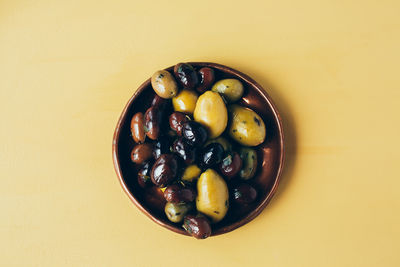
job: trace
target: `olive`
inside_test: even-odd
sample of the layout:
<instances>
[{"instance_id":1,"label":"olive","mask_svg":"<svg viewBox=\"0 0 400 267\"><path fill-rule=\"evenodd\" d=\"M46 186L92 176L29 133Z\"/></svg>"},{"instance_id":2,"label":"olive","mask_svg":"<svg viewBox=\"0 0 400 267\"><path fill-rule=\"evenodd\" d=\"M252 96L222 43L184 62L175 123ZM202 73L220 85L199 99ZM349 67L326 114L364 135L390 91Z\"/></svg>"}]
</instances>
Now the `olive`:
<instances>
[{"instance_id":1,"label":"olive","mask_svg":"<svg viewBox=\"0 0 400 267\"><path fill-rule=\"evenodd\" d=\"M225 176L226 178L230 179L234 177L238 174L242 167L242 160L237 152L233 152L230 154L226 155L226 157L224 158L220 164L220 170L221 174Z\"/></svg>"},{"instance_id":2,"label":"olive","mask_svg":"<svg viewBox=\"0 0 400 267\"><path fill-rule=\"evenodd\" d=\"M191 183L192 182L200 176L201 172L201 170L197 165L193 164L188 166L187 166L184 171L181 178L182 181L185 182Z\"/></svg>"},{"instance_id":3,"label":"olive","mask_svg":"<svg viewBox=\"0 0 400 267\"><path fill-rule=\"evenodd\" d=\"M173 98L172 101L173 106L174 110L188 114L193 114L196 104L198 97L197 93L193 90L187 89L182 89L178 94L178 95Z\"/></svg>"},{"instance_id":4,"label":"olive","mask_svg":"<svg viewBox=\"0 0 400 267\"><path fill-rule=\"evenodd\" d=\"M186 215L184 219L184 223L182 227L186 230L189 234L198 239L204 239L210 236L211 234L211 227L209 222L205 217L201 216Z\"/></svg>"},{"instance_id":5,"label":"olive","mask_svg":"<svg viewBox=\"0 0 400 267\"><path fill-rule=\"evenodd\" d=\"M202 67L198 72L200 78L199 85L196 89L199 93L203 93L209 89L214 82L215 78L214 70L208 67Z\"/></svg>"},{"instance_id":6,"label":"olive","mask_svg":"<svg viewBox=\"0 0 400 267\"><path fill-rule=\"evenodd\" d=\"M246 180L252 178L255 174L257 167L257 154L255 150L247 147L242 147L239 151L240 156L242 160L242 168L239 173L240 178Z\"/></svg>"},{"instance_id":7,"label":"olive","mask_svg":"<svg viewBox=\"0 0 400 267\"><path fill-rule=\"evenodd\" d=\"M172 145L172 151L174 152L178 155L184 160L186 164L191 164L196 160L197 152L197 148L196 148L189 144L186 140L181 137L181 138L176 139L174 143Z\"/></svg>"},{"instance_id":8,"label":"olive","mask_svg":"<svg viewBox=\"0 0 400 267\"><path fill-rule=\"evenodd\" d=\"M245 183L241 183L241 184L234 186L233 190L232 191L232 198L236 203L243 204L249 204L255 201L257 197L257 191L250 185Z\"/></svg>"},{"instance_id":9,"label":"olive","mask_svg":"<svg viewBox=\"0 0 400 267\"><path fill-rule=\"evenodd\" d=\"M193 209L193 205L189 203L174 203L168 202L165 206L165 213L168 219L172 222L176 223L181 222L186 214L192 209Z\"/></svg>"},{"instance_id":10,"label":"olive","mask_svg":"<svg viewBox=\"0 0 400 267\"><path fill-rule=\"evenodd\" d=\"M172 154L162 154L156 161L153 166L152 168L151 175L151 179L154 184L159 187L164 187L172 182L173 182L176 177L178 170L178 162L176 157Z\"/></svg>"},{"instance_id":11,"label":"olive","mask_svg":"<svg viewBox=\"0 0 400 267\"><path fill-rule=\"evenodd\" d=\"M153 155L155 159L158 159L161 154L165 154L170 152L171 140L168 136L162 135L164 136L160 136L156 141L153 146Z\"/></svg>"},{"instance_id":12,"label":"olive","mask_svg":"<svg viewBox=\"0 0 400 267\"><path fill-rule=\"evenodd\" d=\"M208 140L205 144L205 146L206 146L211 143L219 143L223 146L224 150L226 153L232 151L232 146L230 142L225 138L221 136L215 139Z\"/></svg>"},{"instance_id":13,"label":"olive","mask_svg":"<svg viewBox=\"0 0 400 267\"><path fill-rule=\"evenodd\" d=\"M131 134L133 138L136 143L143 143L145 140L146 135L144 129L144 116L142 112L137 112L132 118L130 127L131 129Z\"/></svg>"},{"instance_id":14,"label":"olive","mask_svg":"<svg viewBox=\"0 0 400 267\"><path fill-rule=\"evenodd\" d=\"M171 128L172 129L176 132L178 136L181 136L182 134L182 127L185 122L189 121L189 119L184 113L178 112L173 112L169 117L169 124Z\"/></svg>"},{"instance_id":15,"label":"olive","mask_svg":"<svg viewBox=\"0 0 400 267\"><path fill-rule=\"evenodd\" d=\"M174 185L169 185L164 192L164 195L165 199L169 202L175 203L184 202L193 202L196 196L196 192L193 189L189 187L185 187L179 184L172 184Z\"/></svg>"},{"instance_id":16,"label":"olive","mask_svg":"<svg viewBox=\"0 0 400 267\"><path fill-rule=\"evenodd\" d=\"M183 87L188 88L195 88L198 84L199 81L197 73L191 65L184 63L180 63L174 66L174 74L177 80L181 83Z\"/></svg>"},{"instance_id":17,"label":"olive","mask_svg":"<svg viewBox=\"0 0 400 267\"><path fill-rule=\"evenodd\" d=\"M239 80L235 79L224 79L219 81L214 84L211 90L219 93L230 103L236 102L238 100L242 97L244 89L243 85Z\"/></svg>"},{"instance_id":18,"label":"olive","mask_svg":"<svg viewBox=\"0 0 400 267\"><path fill-rule=\"evenodd\" d=\"M207 140L208 135L207 131L205 127L199 123L194 121L188 121L183 124L182 130L182 134L185 139L191 144L195 146L202 146Z\"/></svg>"},{"instance_id":19,"label":"olive","mask_svg":"<svg viewBox=\"0 0 400 267\"><path fill-rule=\"evenodd\" d=\"M218 143L212 143L208 145L203 149L200 159L200 163L202 168L205 169L212 167L221 162L223 158L224 150L222 145Z\"/></svg>"},{"instance_id":20,"label":"olive","mask_svg":"<svg viewBox=\"0 0 400 267\"><path fill-rule=\"evenodd\" d=\"M174 97L177 93L178 91L178 87L176 82L173 76L167 71L165 70L161 70L154 73L151 78L151 83L153 88L157 95L158 95L162 98L168 99Z\"/></svg>"},{"instance_id":21,"label":"olive","mask_svg":"<svg viewBox=\"0 0 400 267\"><path fill-rule=\"evenodd\" d=\"M152 157L153 152L153 148L152 144L146 143L142 144L139 144L135 146L132 150L131 155L131 161L137 164L141 164L148 160Z\"/></svg>"},{"instance_id":22,"label":"olive","mask_svg":"<svg viewBox=\"0 0 400 267\"><path fill-rule=\"evenodd\" d=\"M168 101L167 103L168 100L161 97L156 94L153 99L151 103L151 106L157 107L162 111L164 110L167 105Z\"/></svg>"},{"instance_id":23,"label":"olive","mask_svg":"<svg viewBox=\"0 0 400 267\"><path fill-rule=\"evenodd\" d=\"M145 122L145 131L147 135L150 139L155 140L159 137L162 120L162 113L158 107L154 106L151 106L146 112L144 116Z\"/></svg>"},{"instance_id":24,"label":"olive","mask_svg":"<svg viewBox=\"0 0 400 267\"><path fill-rule=\"evenodd\" d=\"M150 178L152 166L154 162L153 160L149 160L142 166L137 175L138 183L142 188L148 187L148 186L152 185L151 178Z\"/></svg>"}]
</instances>

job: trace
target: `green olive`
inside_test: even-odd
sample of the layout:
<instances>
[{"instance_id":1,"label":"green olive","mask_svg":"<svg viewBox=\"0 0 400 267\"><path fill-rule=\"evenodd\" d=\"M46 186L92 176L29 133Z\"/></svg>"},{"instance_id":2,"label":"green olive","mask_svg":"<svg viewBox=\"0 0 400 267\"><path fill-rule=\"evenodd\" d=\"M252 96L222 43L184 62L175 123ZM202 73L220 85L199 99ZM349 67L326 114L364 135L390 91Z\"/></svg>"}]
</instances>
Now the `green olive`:
<instances>
[{"instance_id":1,"label":"green olive","mask_svg":"<svg viewBox=\"0 0 400 267\"><path fill-rule=\"evenodd\" d=\"M230 142L226 139L223 137L221 136L215 139L212 139L206 142L207 143L203 146L205 147L210 144L213 143L218 143L222 145L224 149L225 153L226 152L232 151L232 146Z\"/></svg>"},{"instance_id":2,"label":"green olive","mask_svg":"<svg viewBox=\"0 0 400 267\"><path fill-rule=\"evenodd\" d=\"M230 123L228 127L229 135L236 141L241 144L245 146L256 146L264 142L266 134L266 130L265 125L263 121L259 115L252 110L238 105L232 105L228 107L230 119Z\"/></svg>"},{"instance_id":3,"label":"green olive","mask_svg":"<svg viewBox=\"0 0 400 267\"><path fill-rule=\"evenodd\" d=\"M193 205L189 203L177 203L167 202L167 204L165 206L165 213L168 219L172 222L177 223L182 221L184 217L193 207Z\"/></svg>"},{"instance_id":4,"label":"green olive","mask_svg":"<svg viewBox=\"0 0 400 267\"><path fill-rule=\"evenodd\" d=\"M194 120L206 127L209 132L209 138L215 138L222 134L225 129L227 125L227 110L224 102L219 94L211 91L207 91L198 98L194 112Z\"/></svg>"},{"instance_id":5,"label":"green olive","mask_svg":"<svg viewBox=\"0 0 400 267\"><path fill-rule=\"evenodd\" d=\"M242 168L239 173L240 178L246 180L247 180L253 177L257 169L257 154L255 150L247 147L242 147L239 151L240 158L242 159Z\"/></svg>"},{"instance_id":6,"label":"green olive","mask_svg":"<svg viewBox=\"0 0 400 267\"><path fill-rule=\"evenodd\" d=\"M197 93L195 91L187 89L182 89L177 96L173 97L172 101L175 112L176 111L188 114L193 114L193 112L195 108L198 97Z\"/></svg>"},{"instance_id":7,"label":"green olive","mask_svg":"<svg viewBox=\"0 0 400 267\"><path fill-rule=\"evenodd\" d=\"M239 80L235 79L224 79L219 81L214 84L211 90L219 93L230 103L236 102L238 100L242 97L243 93L244 90L243 85Z\"/></svg>"},{"instance_id":8,"label":"green olive","mask_svg":"<svg viewBox=\"0 0 400 267\"><path fill-rule=\"evenodd\" d=\"M151 83L153 88L157 95L161 97L161 98L168 99L172 98L177 95L178 91L178 87L176 82L173 76L168 71L164 70L161 70L154 73L151 78Z\"/></svg>"}]
</instances>

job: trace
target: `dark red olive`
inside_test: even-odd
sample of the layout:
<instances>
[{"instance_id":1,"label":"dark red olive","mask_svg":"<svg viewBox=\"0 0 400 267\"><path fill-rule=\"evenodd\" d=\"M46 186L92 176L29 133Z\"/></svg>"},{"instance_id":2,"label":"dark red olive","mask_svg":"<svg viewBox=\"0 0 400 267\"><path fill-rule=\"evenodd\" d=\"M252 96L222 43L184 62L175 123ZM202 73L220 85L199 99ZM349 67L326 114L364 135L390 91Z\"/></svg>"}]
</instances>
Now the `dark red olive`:
<instances>
[{"instance_id":1,"label":"dark red olive","mask_svg":"<svg viewBox=\"0 0 400 267\"><path fill-rule=\"evenodd\" d=\"M193 189L189 187L185 187L179 184L172 184L174 185L169 185L164 192L164 196L166 200L166 201L174 203L187 202L193 202L196 196L196 192Z\"/></svg>"},{"instance_id":2,"label":"dark red olive","mask_svg":"<svg viewBox=\"0 0 400 267\"><path fill-rule=\"evenodd\" d=\"M170 152L170 147L172 143L172 141L170 137L166 135L161 135L163 136L159 136L159 137L156 141L153 146L153 155L155 159L158 159L161 154L165 154Z\"/></svg>"},{"instance_id":3,"label":"dark red olive","mask_svg":"<svg viewBox=\"0 0 400 267\"><path fill-rule=\"evenodd\" d=\"M192 146L186 140L182 138L177 138L171 147L173 152L174 152L184 160L185 164L191 164L196 160L197 152L197 148Z\"/></svg>"},{"instance_id":4,"label":"dark red olive","mask_svg":"<svg viewBox=\"0 0 400 267\"><path fill-rule=\"evenodd\" d=\"M197 73L194 68L190 65L185 63L180 63L174 66L174 74L177 80L180 82L183 87L188 88L195 88L198 84L199 81Z\"/></svg>"},{"instance_id":5,"label":"dark red olive","mask_svg":"<svg viewBox=\"0 0 400 267\"><path fill-rule=\"evenodd\" d=\"M200 159L200 164L203 169L206 169L214 166L221 162L223 158L224 150L222 145L218 143L212 143L208 145L203 149Z\"/></svg>"},{"instance_id":6,"label":"dark red olive","mask_svg":"<svg viewBox=\"0 0 400 267\"><path fill-rule=\"evenodd\" d=\"M242 160L239 155L238 153L234 152L231 153L226 155L226 156L222 161L219 168L222 175L223 175L227 178L230 179L234 177L238 174L242 167Z\"/></svg>"},{"instance_id":7,"label":"dark red olive","mask_svg":"<svg viewBox=\"0 0 400 267\"><path fill-rule=\"evenodd\" d=\"M178 112L173 112L169 117L169 122L170 128L174 130L177 134L179 136L183 135L182 134L182 128L184 123L188 121L189 121L189 119L184 113Z\"/></svg>"},{"instance_id":8,"label":"dark red olive","mask_svg":"<svg viewBox=\"0 0 400 267\"><path fill-rule=\"evenodd\" d=\"M205 127L199 123L194 121L188 121L183 124L182 130L182 134L183 136L188 142L189 143L194 146L201 146L206 142L208 135L207 131Z\"/></svg>"},{"instance_id":9,"label":"dark red olive","mask_svg":"<svg viewBox=\"0 0 400 267\"><path fill-rule=\"evenodd\" d=\"M184 219L184 223L182 227L192 236L198 239L204 239L210 236L211 234L211 227L209 222L205 217L201 216L186 215Z\"/></svg>"},{"instance_id":10,"label":"dark red olive","mask_svg":"<svg viewBox=\"0 0 400 267\"><path fill-rule=\"evenodd\" d=\"M153 153L153 148L152 144L146 143L142 144L139 144L135 146L132 150L131 155L131 161L137 164L141 164L148 160L152 157Z\"/></svg>"},{"instance_id":11,"label":"dark red olive","mask_svg":"<svg viewBox=\"0 0 400 267\"><path fill-rule=\"evenodd\" d=\"M145 188L152 185L151 178L151 171L154 160L149 160L144 164L138 172L137 176L138 184L143 188Z\"/></svg>"},{"instance_id":12,"label":"dark red olive","mask_svg":"<svg viewBox=\"0 0 400 267\"><path fill-rule=\"evenodd\" d=\"M173 182L175 180L178 170L178 162L176 156L172 154L162 154L156 161L153 166L152 168L151 175L151 179L154 184L159 187L164 187L169 184Z\"/></svg>"},{"instance_id":13,"label":"dark red olive","mask_svg":"<svg viewBox=\"0 0 400 267\"><path fill-rule=\"evenodd\" d=\"M162 113L158 107L154 106L151 106L146 112L144 117L145 121L145 131L147 135L150 139L155 140L159 137L162 120Z\"/></svg>"},{"instance_id":14,"label":"dark red olive","mask_svg":"<svg viewBox=\"0 0 400 267\"><path fill-rule=\"evenodd\" d=\"M200 78L199 85L196 89L199 93L203 93L209 89L210 89L213 84L215 80L215 77L214 70L208 67L202 67L198 72Z\"/></svg>"},{"instance_id":15,"label":"dark red olive","mask_svg":"<svg viewBox=\"0 0 400 267\"><path fill-rule=\"evenodd\" d=\"M136 143L143 143L145 140L146 134L144 130L144 116L142 112L137 112L132 118L130 127L131 129L131 134L133 138Z\"/></svg>"},{"instance_id":16,"label":"dark red olive","mask_svg":"<svg viewBox=\"0 0 400 267\"><path fill-rule=\"evenodd\" d=\"M250 185L245 183L241 183L241 184L234 186L232 192L232 197L234 201L235 202L241 204L249 204L255 201L257 197L257 191Z\"/></svg>"},{"instance_id":17,"label":"dark red olive","mask_svg":"<svg viewBox=\"0 0 400 267\"><path fill-rule=\"evenodd\" d=\"M167 99L162 98L156 94L153 99L151 105L152 106L157 107L162 111L164 110L167 105L168 101Z\"/></svg>"}]
</instances>

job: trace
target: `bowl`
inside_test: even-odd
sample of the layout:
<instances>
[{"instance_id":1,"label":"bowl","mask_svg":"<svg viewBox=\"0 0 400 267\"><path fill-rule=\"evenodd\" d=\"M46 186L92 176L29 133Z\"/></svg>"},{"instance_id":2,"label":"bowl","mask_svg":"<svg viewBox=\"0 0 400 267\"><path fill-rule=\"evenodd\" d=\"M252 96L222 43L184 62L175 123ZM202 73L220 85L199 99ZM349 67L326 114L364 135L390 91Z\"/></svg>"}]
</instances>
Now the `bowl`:
<instances>
[{"instance_id":1,"label":"bowl","mask_svg":"<svg viewBox=\"0 0 400 267\"><path fill-rule=\"evenodd\" d=\"M269 95L261 86L248 76L238 71L226 66L214 63L204 62L189 62L194 68L209 67L215 69L216 81L226 78L237 78L243 83L245 90L243 97L240 101L241 105L249 107L259 114L264 121L267 129L265 141L256 148L259 161L255 177L251 179L251 183L258 190L258 196L256 201L250 205L237 209L230 209L224 219L216 224L212 224L212 236L223 234L242 226L255 218L267 206L277 189L284 164L284 139L281 119L278 112ZM135 92L126 105L120 117L115 130L112 149L114 165L116 172L123 189L134 204L153 221L166 228L180 234L188 235L181 225L169 221L164 213L165 202L162 191L154 186L144 190L138 185L136 171L130 159L130 153L135 144L130 134L130 120L135 113L140 111L144 113L149 106L154 95L155 95L149 78ZM173 65L165 70L173 72Z\"/></svg>"}]
</instances>

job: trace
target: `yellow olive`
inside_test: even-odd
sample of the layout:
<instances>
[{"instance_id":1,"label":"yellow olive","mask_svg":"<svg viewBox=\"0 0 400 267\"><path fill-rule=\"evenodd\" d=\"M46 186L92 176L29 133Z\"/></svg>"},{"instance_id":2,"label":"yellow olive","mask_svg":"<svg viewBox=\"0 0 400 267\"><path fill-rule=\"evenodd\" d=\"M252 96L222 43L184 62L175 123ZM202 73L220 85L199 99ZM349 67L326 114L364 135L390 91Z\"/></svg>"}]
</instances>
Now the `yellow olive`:
<instances>
[{"instance_id":1,"label":"yellow olive","mask_svg":"<svg viewBox=\"0 0 400 267\"><path fill-rule=\"evenodd\" d=\"M217 172L211 169L207 169L206 171L201 174L197 182L198 195L196 199L196 207L198 211L204 214L210 218L215 223L221 221L227 213L229 205L229 194L226 182Z\"/></svg>"},{"instance_id":2,"label":"yellow olive","mask_svg":"<svg viewBox=\"0 0 400 267\"><path fill-rule=\"evenodd\" d=\"M246 146L256 146L260 144L264 141L266 134L266 130L265 125L263 121L259 115L252 110L238 105L229 105L230 124L228 128L230 136L239 143Z\"/></svg>"},{"instance_id":3,"label":"yellow olive","mask_svg":"<svg viewBox=\"0 0 400 267\"><path fill-rule=\"evenodd\" d=\"M188 114L193 114L196 104L198 97L197 93L194 90L182 89L177 96L173 97L172 101L175 112L176 111L182 112Z\"/></svg>"},{"instance_id":4,"label":"yellow olive","mask_svg":"<svg viewBox=\"0 0 400 267\"><path fill-rule=\"evenodd\" d=\"M186 169L185 169L181 179L186 182L192 182L200 176L201 172L201 170L197 165L193 164L186 167Z\"/></svg>"},{"instance_id":5,"label":"yellow olive","mask_svg":"<svg viewBox=\"0 0 400 267\"><path fill-rule=\"evenodd\" d=\"M218 143L222 145L224 149L225 152L228 152L232 150L232 146L230 142L226 139L223 137L221 136L215 139L212 139L206 142L207 143L203 146L205 147L210 144L213 143Z\"/></svg>"},{"instance_id":6,"label":"yellow olive","mask_svg":"<svg viewBox=\"0 0 400 267\"><path fill-rule=\"evenodd\" d=\"M167 204L165 206L165 213L168 219L173 222L176 223L181 222L184 218L184 217L193 207L191 203L175 203L167 202Z\"/></svg>"},{"instance_id":7,"label":"yellow olive","mask_svg":"<svg viewBox=\"0 0 400 267\"><path fill-rule=\"evenodd\" d=\"M207 91L198 98L194 112L194 120L202 124L208 129L209 133L209 138L215 138L222 134L226 127L227 123L227 110L224 102L219 94L211 91Z\"/></svg>"},{"instance_id":8,"label":"yellow olive","mask_svg":"<svg viewBox=\"0 0 400 267\"><path fill-rule=\"evenodd\" d=\"M224 79L219 81L214 84L211 90L218 93L222 94L225 99L230 103L236 102L238 100L242 97L243 93L244 90L243 85L239 80L235 79Z\"/></svg>"},{"instance_id":9,"label":"yellow olive","mask_svg":"<svg viewBox=\"0 0 400 267\"><path fill-rule=\"evenodd\" d=\"M176 82L173 76L168 71L164 70L161 70L154 73L151 78L151 83L153 88L157 95L163 98L167 99L172 98L177 95L178 89L177 83Z\"/></svg>"}]
</instances>

